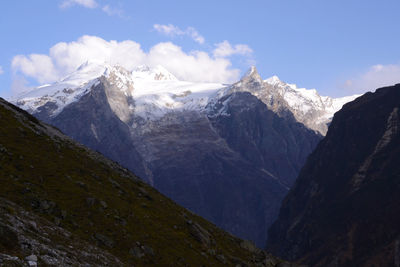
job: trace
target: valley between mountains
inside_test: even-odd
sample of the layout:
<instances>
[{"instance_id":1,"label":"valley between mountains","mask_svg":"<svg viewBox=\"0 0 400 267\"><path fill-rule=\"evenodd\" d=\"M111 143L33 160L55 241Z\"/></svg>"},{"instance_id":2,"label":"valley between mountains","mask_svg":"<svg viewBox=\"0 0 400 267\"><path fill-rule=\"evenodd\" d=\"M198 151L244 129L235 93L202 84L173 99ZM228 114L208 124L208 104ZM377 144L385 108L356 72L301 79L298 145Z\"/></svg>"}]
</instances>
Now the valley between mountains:
<instances>
[{"instance_id":1,"label":"valley between mountains","mask_svg":"<svg viewBox=\"0 0 400 267\"><path fill-rule=\"evenodd\" d=\"M79 0L2 0L0 20L1 45L0 54L0 267L302 267L400 267L400 33L399 20L400 0L336 1L242 1L220 0L186 1Z\"/></svg>"},{"instance_id":2,"label":"valley between mountains","mask_svg":"<svg viewBox=\"0 0 400 267\"><path fill-rule=\"evenodd\" d=\"M33 265L192 266L399 266L400 182L399 164L400 108L400 85L377 89L374 93L337 98L320 96L315 89L309 90L282 82L277 76L263 80L254 66L235 84L196 83L181 81L161 66L153 68L141 66L131 72L119 66L87 62L59 82L41 86L18 96L10 102L0 100L0 155L2 175L0 197L0 250L0 263L19 266Z\"/></svg>"},{"instance_id":3,"label":"valley between mountains","mask_svg":"<svg viewBox=\"0 0 400 267\"><path fill-rule=\"evenodd\" d=\"M75 71L60 81L53 84L41 86L14 99L13 103L26 110L37 118L55 126L78 142L98 151L135 173L143 180L181 205L237 236L253 241L260 247L264 247L267 237L268 228L277 217L281 201L293 184L307 157L326 133L328 125L334 113L345 103L358 96L335 99L321 96L314 90L303 89L281 81L276 76L263 80L253 66L239 81L231 85L180 81L164 68L160 66L153 68L141 66L132 71L116 66L87 61Z\"/></svg>"}]
</instances>

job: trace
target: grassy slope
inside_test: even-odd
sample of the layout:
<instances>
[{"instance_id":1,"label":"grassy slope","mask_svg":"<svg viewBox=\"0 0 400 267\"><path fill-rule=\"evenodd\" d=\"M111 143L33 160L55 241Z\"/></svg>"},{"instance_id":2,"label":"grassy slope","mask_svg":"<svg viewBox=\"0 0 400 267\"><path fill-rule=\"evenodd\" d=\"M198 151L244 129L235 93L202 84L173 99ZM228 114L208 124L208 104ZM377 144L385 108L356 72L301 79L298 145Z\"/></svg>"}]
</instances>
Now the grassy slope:
<instances>
[{"instance_id":1,"label":"grassy slope","mask_svg":"<svg viewBox=\"0 0 400 267\"><path fill-rule=\"evenodd\" d=\"M114 255L127 265L155 265L162 266L175 265L205 266L234 265L240 261L252 265L266 255L253 249L243 249L243 242L218 228L200 217L191 213L156 191L116 164L60 135L47 135L49 127L38 123L34 118L10 105L0 98L0 196L13 202L27 210L33 212L50 221L55 222L72 233L74 238L83 240L95 244ZM137 242L152 249L154 253L150 252L139 258L128 252L136 246ZM206 230L205 237L209 235L210 240L199 238L198 227L192 225L198 225ZM279 261L267 256L274 264ZM99 234L107 239L99 238Z\"/></svg>"}]
</instances>

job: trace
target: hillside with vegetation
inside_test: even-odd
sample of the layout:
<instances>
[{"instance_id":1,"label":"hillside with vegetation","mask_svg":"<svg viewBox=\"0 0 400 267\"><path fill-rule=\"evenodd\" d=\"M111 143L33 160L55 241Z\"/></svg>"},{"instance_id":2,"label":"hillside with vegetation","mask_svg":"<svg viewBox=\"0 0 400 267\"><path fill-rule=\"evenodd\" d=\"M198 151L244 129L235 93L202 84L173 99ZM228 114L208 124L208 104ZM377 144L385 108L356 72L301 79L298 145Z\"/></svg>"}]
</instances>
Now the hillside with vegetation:
<instances>
[{"instance_id":1,"label":"hillside with vegetation","mask_svg":"<svg viewBox=\"0 0 400 267\"><path fill-rule=\"evenodd\" d=\"M244 241L233 236L198 216L179 206L143 182L134 175L117 164L73 141L54 128L39 121L24 111L1 99L0 101L0 266L24 266L28 264L36 264L40 266L80 265L113 266L278 266L286 264L257 248L248 241Z\"/></svg>"}]
</instances>

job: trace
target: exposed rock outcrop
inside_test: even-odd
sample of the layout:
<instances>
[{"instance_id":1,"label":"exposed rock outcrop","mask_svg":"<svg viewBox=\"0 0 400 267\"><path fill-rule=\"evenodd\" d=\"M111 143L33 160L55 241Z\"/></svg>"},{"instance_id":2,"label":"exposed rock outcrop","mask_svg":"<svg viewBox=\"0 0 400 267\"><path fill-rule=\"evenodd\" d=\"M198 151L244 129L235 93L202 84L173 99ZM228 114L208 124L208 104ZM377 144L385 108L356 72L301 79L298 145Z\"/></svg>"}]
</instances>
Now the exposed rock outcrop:
<instances>
[{"instance_id":1,"label":"exposed rock outcrop","mask_svg":"<svg viewBox=\"0 0 400 267\"><path fill-rule=\"evenodd\" d=\"M319 144L314 152L310 155L295 184L283 202L279 217L270 229L268 243L269 250L284 258L315 266L399 266L400 208L400 133L399 128L400 84L393 86L379 89L374 93L368 93L344 106L342 110L336 113L326 137Z\"/></svg>"}]
</instances>

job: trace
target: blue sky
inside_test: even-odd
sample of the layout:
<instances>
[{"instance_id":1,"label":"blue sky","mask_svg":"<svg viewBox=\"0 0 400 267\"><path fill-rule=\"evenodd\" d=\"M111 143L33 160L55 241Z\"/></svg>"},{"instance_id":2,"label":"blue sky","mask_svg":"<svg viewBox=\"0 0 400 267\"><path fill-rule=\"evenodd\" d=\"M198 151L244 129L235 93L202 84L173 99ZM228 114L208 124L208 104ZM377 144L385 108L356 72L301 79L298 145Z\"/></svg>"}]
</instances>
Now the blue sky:
<instances>
[{"instance_id":1,"label":"blue sky","mask_svg":"<svg viewBox=\"0 0 400 267\"><path fill-rule=\"evenodd\" d=\"M254 63L264 79L276 74L284 81L308 88L316 88L322 95L341 96L362 92L384 85L400 82L400 24L398 20L400 1L350 0L345 1L297 0L249 0L245 1L227 0L180 1L176 0L121 1L115 0L14 0L1 2L0 31L1 35L0 64L0 96L6 97L32 86L57 80L80 64L82 60L107 54L108 60L130 67L139 64L162 64L181 79L220 82L233 82ZM124 57L124 48L129 56ZM41 55L36 57L31 54Z\"/></svg>"}]
</instances>

